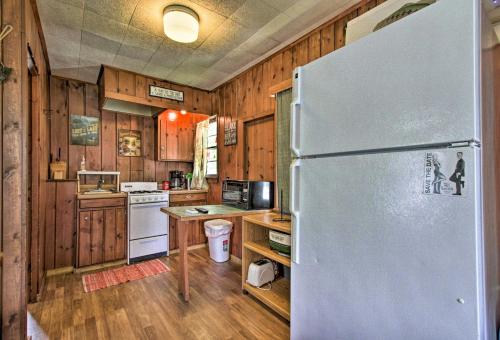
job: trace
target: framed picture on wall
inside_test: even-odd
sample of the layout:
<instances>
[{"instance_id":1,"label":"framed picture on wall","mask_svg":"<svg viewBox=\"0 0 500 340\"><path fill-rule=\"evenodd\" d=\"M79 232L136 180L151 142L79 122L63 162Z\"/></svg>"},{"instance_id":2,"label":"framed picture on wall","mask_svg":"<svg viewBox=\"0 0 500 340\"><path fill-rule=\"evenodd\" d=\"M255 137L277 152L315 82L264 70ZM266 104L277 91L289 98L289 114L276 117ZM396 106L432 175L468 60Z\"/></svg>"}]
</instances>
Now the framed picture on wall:
<instances>
[{"instance_id":1,"label":"framed picture on wall","mask_svg":"<svg viewBox=\"0 0 500 340\"><path fill-rule=\"evenodd\" d=\"M120 129L118 135L118 155L128 157L140 157L142 154L141 149L142 151L141 131L135 130L128 130Z\"/></svg>"},{"instance_id":2,"label":"framed picture on wall","mask_svg":"<svg viewBox=\"0 0 500 340\"><path fill-rule=\"evenodd\" d=\"M99 146L99 117L94 117L75 115L70 115L70 145L95 146Z\"/></svg>"}]
</instances>

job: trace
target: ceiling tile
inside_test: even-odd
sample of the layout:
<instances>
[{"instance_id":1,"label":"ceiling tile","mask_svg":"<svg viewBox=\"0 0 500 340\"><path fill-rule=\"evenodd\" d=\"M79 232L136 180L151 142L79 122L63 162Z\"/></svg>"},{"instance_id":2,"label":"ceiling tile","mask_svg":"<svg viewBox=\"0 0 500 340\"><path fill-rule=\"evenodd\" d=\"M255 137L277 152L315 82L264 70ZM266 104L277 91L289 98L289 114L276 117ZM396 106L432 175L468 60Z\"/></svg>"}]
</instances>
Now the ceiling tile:
<instances>
[{"instance_id":1,"label":"ceiling tile","mask_svg":"<svg viewBox=\"0 0 500 340\"><path fill-rule=\"evenodd\" d=\"M78 59L79 55L81 34L77 36L75 40L63 40L58 37L60 36L55 36L51 34L46 34L45 39L46 37L46 42L48 49L53 50L53 55L57 55L61 58L69 57L68 58ZM72 66L76 66L79 64L71 65Z\"/></svg>"},{"instance_id":2,"label":"ceiling tile","mask_svg":"<svg viewBox=\"0 0 500 340\"><path fill-rule=\"evenodd\" d=\"M263 0L265 3L281 12L285 11L287 9L300 0Z\"/></svg>"},{"instance_id":3,"label":"ceiling tile","mask_svg":"<svg viewBox=\"0 0 500 340\"><path fill-rule=\"evenodd\" d=\"M60 2L70 5L80 8L84 9L84 0L57 0ZM40 2L39 0L38 2Z\"/></svg>"},{"instance_id":4,"label":"ceiling tile","mask_svg":"<svg viewBox=\"0 0 500 340\"><path fill-rule=\"evenodd\" d=\"M240 7L247 1L245 0L191 0L191 1L200 5L223 16L228 17L236 11Z\"/></svg>"},{"instance_id":5,"label":"ceiling tile","mask_svg":"<svg viewBox=\"0 0 500 340\"><path fill-rule=\"evenodd\" d=\"M48 57L50 62L51 68L51 72L52 70L61 69L77 69L78 67L79 59L78 57L70 56L52 55Z\"/></svg>"},{"instance_id":6,"label":"ceiling tile","mask_svg":"<svg viewBox=\"0 0 500 340\"><path fill-rule=\"evenodd\" d=\"M240 45L238 48L249 53L257 55L261 55L266 53L274 48L280 44L280 42L270 38L268 38L258 32L251 37Z\"/></svg>"},{"instance_id":7,"label":"ceiling tile","mask_svg":"<svg viewBox=\"0 0 500 340\"><path fill-rule=\"evenodd\" d=\"M232 73L238 70L243 67L247 64L257 59L260 55L252 54L247 51L240 48L236 48L218 62L212 66L213 69L219 71L219 72Z\"/></svg>"},{"instance_id":8,"label":"ceiling tile","mask_svg":"<svg viewBox=\"0 0 500 340\"><path fill-rule=\"evenodd\" d=\"M158 78L164 79L168 79L168 75L173 71L173 68L169 68L153 64L151 62L146 65L142 71L143 74L146 75Z\"/></svg>"},{"instance_id":9,"label":"ceiling tile","mask_svg":"<svg viewBox=\"0 0 500 340\"><path fill-rule=\"evenodd\" d=\"M173 69L180 64L194 52L194 50L189 48L186 46L177 46L171 43L171 41L165 40L158 49L153 55L150 61L153 65L160 66Z\"/></svg>"},{"instance_id":10,"label":"ceiling tile","mask_svg":"<svg viewBox=\"0 0 500 340\"><path fill-rule=\"evenodd\" d=\"M161 37L165 37L163 26L163 11L166 6L174 4L183 5L190 8L196 12L200 19L200 30L198 40L189 44L183 44L193 48L199 46L214 30L226 20L226 18L195 3L185 0L176 1L172 0L142 0L135 11L130 24L133 26L151 34Z\"/></svg>"},{"instance_id":11,"label":"ceiling tile","mask_svg":"<svg viewBox=\"0 0 500 340\"><path fill-rule=\"evenodd\" d=\"M86 10L84 14L84 18L83 27L86 31L93 33L106 39L115 41L121 43L124 37L127 30L127 25L96 14L91 11Z\"/></svg>"},{"instance_id":12,"label":"ceiling tile","mask_svg":"<svg viewBox=\"0 0 500 340\"><path fill-rule=\"evenodd\" d=\"M49 25L53 25L64 26L72 28L76 28L80 29L82 27L83 17L83 9L78 7L73 6L56 0L44 0L42 1L38 1L38 8L42 23L46 23Z\"/></svg>"},{"instance_id":13,"label":"ceiling tile","mask_svg":"<svg viewBox=\"0 0 500 340\"><path fill-rule=\"evenodd\" d=\"M159 37L133 27L129 25L127 32L123 41L123 44L135 48L156 51L163 41L163 37Z\"/></svg>"},{"instance_id":14,"label":"ceiling tile","mask_svg":"<svg viewBox=\"0 0 500 340\"><path fill-rule=\"evenodd\" d=\"M200 77L193 81L192 86L198 87L203 89L212 90L214 85L219 81L223 79L228 79L226 78L230 76L230 74L213 69L209 69L200 76ZM199 79L201 78L202 80Z\"/></svg>"},{"instance_id":15,"label":"ceiling tile","mask_svg":"<svg viewBox=\"0 0 500 340\"><path fill-rule=\"evenodd\" d=\"M110 19L123 23L128 24L137 5L140 0L86 0L85 4L85 8L95 13Z\"/></svg>"},{"instance_id":16,"label":"ceiling tile","mask_svg":"<svg viewBox=\"0 0 500 340\"><path fill-rule=\"evenodd\" d=\"M77 79L87 82L95 84L97 81L100 69L100 66L91 66L87 67L79 67L78 72L78 77Z\"/></svg>"},{"instance_id":17,"label":"ceiling tile","mask_svg":"<svg viewBox=\"0 0 500 340\"><path fill-rule=\"evenodd\" d=\"M156 51L145 49L137 48L135 47L122 44L117 54L117 56L122 56L143 61L144 61L144 66L147 64L155 52Z\"/></svg>"},{"instance_id":18,"label":"ceiling tile","mask_svg":"<svg viewBox=\"0 0 500 340\"><path fill-rule=\"evenodd\" d=\"M206 53L217 53L223 56L250 37L254 32L254 31L228 19L212 33L212 35L197 49L201 52Z\"/></svg>"},{"instance_id":19,"label":"ceiling tile","mask_svg":"<svg viewBox=\"0 0 500 340\"><path fill-rule=\"evenodd\" d=\"M182 83L191 79L203 73L207 70L207 68L202 66L190 65L183 64L179 66L170 74L169 73L169 77L176 77L176 79L180 79L181 81L176 80L172 79L171 80Z\"/></svg>"},{"instance_id":20,"label":"ceiling tile","mask_svg":"<svg viewBox=\"0 0 500 340\"><path fill-rule=\"evenodd\" d=\"M246 1L245 4L232 14L230 18L233 20L246 27L254 29L258 29L269 22L273 18L280 13L280 12L266 3L261 0L253 0L251 1Z\"/></svg>"},{"instance_id":21,"label":"ceiling tile","mask_svg":"<svg viewBox=\"0 0 500 340\"><path fill-rule=\"evenodd\" d=\"M76 68L67 68L69 69L61 68L53 68L55 69L51 69L53 75L65 78L72 79L78 79L78 69Z\"/></svg>"},{"instance_id":22,"label":"ceiling tile","mask_svg":"<svg viewBox=\"0 0 500 340\"><path fill-rule=\"evenodd\" d=\"M106 39L88 32L83 31L82 36L82 43L80 49L80 62L79 66L93 66L97 65L104 64L108 65L112 63L120 47L120 44L114 41Z\"/></svg>"},{"instance_id":23,"label":"ceiling tile","mask_svg":"<svg viewBox=\"0 0 500 340\"><path fill-rule=\"evenodd\" d=\"M143 70L147 63L146 61L132 58L125 56L121 55L117 55L114 60L112 64L114 67L134 72L139 73Z\"/></svg>"}]
</instances>

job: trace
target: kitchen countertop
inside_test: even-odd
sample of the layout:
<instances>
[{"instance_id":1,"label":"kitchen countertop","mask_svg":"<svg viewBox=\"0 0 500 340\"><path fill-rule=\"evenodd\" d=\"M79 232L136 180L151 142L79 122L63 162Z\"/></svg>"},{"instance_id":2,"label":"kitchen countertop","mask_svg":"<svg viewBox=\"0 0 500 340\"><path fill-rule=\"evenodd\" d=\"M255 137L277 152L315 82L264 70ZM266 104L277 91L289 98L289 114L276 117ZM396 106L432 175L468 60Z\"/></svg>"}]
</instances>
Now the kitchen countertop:
<instances>
[{"instance_id":1,"label":"kitchen countertop","mask_svg":"<svg viewBox=\"0 0 500 340\"><path fill-rule=\"evenodd\" d=\"M272 210L246 210L224 205L202 205L197 207L204 208L208 210L208 214L196 213L190 213L186 211L195 207L191 206L185 206L162 208L161 209L162 212L178 220L183 221L201 220L221 218L239 217L243 216L266 213Z\"/></svg>"},{"instance_id":2,"label":"kitchen countertop","mask_svg":"<svg viewBox=\"0 0 500 340\"><path fill-rule=\"evenodd\" d=\"M172 189L168 191L170 195L181 194L191 194L204 193L208 193L208 189L198 189L188 190L182 189L180 190Z\"/></svg>"},{"instance_id":3,"label":"kitchen countertop","mask_svg":"<svg viewBox=\"0 0 500 340\"><path fill-rule=\"evenodd\" d=\"M76 198L80 200L85 199L94 199L113 198L125 198L127 197L127 193L123 192L118 192L114 193L96 193L88 194L78 193Z\"/></svg>"}]
</instances>

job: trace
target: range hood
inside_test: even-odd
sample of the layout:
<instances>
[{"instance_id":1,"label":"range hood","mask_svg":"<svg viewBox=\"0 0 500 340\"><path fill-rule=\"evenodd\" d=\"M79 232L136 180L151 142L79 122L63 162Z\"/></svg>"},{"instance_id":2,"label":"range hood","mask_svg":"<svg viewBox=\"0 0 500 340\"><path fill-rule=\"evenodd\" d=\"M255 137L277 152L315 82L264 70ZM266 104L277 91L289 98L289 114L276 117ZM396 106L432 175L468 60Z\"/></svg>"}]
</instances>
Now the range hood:
<instances>
[{"instance_id":1,"label":"range hood","mask_svg":"<svg viewBox=\"0 0 500 340\"><path fill-rule=\"evenodd\" d=\"M152 117L168 109L179 110L185 109L187 102L171 100L161 97L150 95L150 88L152 86L169 90L173 85L165 81L151 78L131 72L106 66L102 66L98 81L99 89L99 103L101 109L133 115Z\"/></svg>"},{"instance_id":2,"label":"range hood","mask_svg":"<svg viewBox=\"0 0 500 340\"><path fill-rule=\"evenodd\" d=\"M105 97L102 104L102 109L106 110L134 115L153 117L165 110L165 108L161 108L122 100Z\"/></svg>"}]
</instances>

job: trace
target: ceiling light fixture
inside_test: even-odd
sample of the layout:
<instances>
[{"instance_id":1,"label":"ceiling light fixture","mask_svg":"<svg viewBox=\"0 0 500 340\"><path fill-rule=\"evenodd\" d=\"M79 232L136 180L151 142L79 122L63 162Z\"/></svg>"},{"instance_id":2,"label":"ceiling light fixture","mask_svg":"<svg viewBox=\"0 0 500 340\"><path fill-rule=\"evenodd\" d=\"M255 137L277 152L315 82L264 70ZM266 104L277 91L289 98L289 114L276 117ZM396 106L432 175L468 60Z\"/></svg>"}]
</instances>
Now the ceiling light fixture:
<instances>
[{"instance_id":1,"label":"ceiling light fixture","mask_svg":"<svg viewBox=\"0 0 500 340\"><path fill-rule=\"evenodd\" d=\"M191 43L197 40L199 31L199 18L196 12L187 7L179 5L172 5L165 8L163 14L163 23L166 36L175 41L183 43Z\"/></svg>"},{"instance_id":2,"label":"ceiling light fixture","mask_svg":"<svg viewBox=\"0 0 500 340\"><path fill-rule=\"evenodd\" d=\"M170 111L168 114L168 119L171 121L175 121L177 118L177 113L174 111Z\"/></svg>"},{"instance_id":3,"label":"ceiling light fixture","mask_svg":"<svg viewBox=\"0 0 500 340\"><path fill-rule=\"evenodd\" d=\"M182 110L179 112L183 115L186 115L187 113L187 111L183 109L184 110Z\"/></svg>"}]
</instances>

